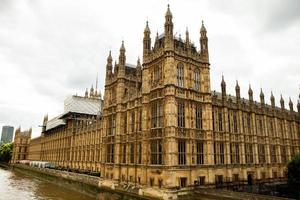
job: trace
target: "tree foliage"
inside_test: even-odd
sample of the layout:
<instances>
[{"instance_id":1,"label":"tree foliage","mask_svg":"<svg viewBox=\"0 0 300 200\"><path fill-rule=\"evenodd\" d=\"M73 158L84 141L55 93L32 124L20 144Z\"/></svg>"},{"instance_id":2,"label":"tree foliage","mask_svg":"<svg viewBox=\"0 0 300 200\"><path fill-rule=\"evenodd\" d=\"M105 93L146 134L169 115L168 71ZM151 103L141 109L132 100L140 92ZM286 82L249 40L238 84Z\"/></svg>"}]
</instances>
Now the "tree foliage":
<instances>
[{"instance_id":1,"label":"tree foliage","mask_svg":"<svg viewBox=\"0 0 300 200\"><path fill-rule=\"evenodd\" d=\"M300 185L300 155L296 155L288 164L287 169L288 167L288 181L289 185L294 187L295 186L299 187Z\"/></svg>"},{"instance_id":2,"label":"tree foliage","mask_svg":"<svg viewBox=\"0 0 300 200\"><path fill-rule=\"evenodd\" d=\"M12 158L13 144L11 143L4 143L6 144L1 144L0 149L0 162L4 162L8 163L11 159Z\"/></svg>"}]
</instances>

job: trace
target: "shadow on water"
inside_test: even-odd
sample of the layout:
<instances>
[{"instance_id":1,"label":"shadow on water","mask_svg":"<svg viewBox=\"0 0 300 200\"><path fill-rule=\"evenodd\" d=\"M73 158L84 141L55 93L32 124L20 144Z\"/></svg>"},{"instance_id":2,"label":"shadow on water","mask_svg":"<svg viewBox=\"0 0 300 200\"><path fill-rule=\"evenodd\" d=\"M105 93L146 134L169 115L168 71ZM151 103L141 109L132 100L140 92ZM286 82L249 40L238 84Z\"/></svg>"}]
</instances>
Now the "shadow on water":
<instances>
[{"instance_id":1,"label":"shadow on water","mask_svg":"<svg viewBox=\"0 0 300 200\"><path fill-rule=\"evenodd\" d=\"M107 192L85 192L85 189L77 186L72 189L72 184L59 180L48 178L41 177L37 175L27 172L25 173L13 170L7 170L0 167L0 200L125 200L134 199L134 198L123 195L116 194Z\"/></svg>"}]
</instances>

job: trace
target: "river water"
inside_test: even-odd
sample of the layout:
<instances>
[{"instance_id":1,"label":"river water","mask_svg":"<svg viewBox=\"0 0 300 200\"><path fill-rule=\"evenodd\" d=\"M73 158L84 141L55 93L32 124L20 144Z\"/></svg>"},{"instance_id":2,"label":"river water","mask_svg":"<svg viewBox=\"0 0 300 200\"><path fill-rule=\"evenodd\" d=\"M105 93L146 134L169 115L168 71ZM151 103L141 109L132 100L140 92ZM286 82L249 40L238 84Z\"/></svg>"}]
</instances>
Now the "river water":
<instances>
[{"instance_id":1,"label":"river water","mask_svg":"<svg viewBox=\"0 0 300 200\"><path fill-rule=\"evenodd\" d=\"M30 174L26 174L10 170L6 170L0 167L0 200L96 200L111 200L128 199L132 199L129 197L122 196L115 194L107 193L105 192L90 196L61 186L50 181L45 180L38 177Z\"/></svg>"}]
</instances>

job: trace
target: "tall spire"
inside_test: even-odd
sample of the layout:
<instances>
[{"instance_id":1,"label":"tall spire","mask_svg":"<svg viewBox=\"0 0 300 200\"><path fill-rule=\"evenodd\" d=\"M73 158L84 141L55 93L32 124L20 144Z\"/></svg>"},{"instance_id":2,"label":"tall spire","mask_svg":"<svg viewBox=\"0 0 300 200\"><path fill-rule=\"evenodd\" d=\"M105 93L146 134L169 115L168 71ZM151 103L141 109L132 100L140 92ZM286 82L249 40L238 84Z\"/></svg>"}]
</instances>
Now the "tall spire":
<instances>
[{"instance_id":1,"label":"tall spire","mask_svg":"<svg viewBox=\"0 0 300 200\"><path fill-rule=\"evenodd\" d=\"M167 11L165 17L165 26L164 24L165 30L165 35L167 40L171 40L173 37L173 29L172 14L170 10L170 6L168 4Z\"/></svg>"},{"instance_id":2,"label":"tall spire","mask_svg":"<svg viewBox=\"0 0 300 200\"><path fill-rule=\"evenodd\" d=\"M207 32L206 28L205 28L203 20L202 19L202 23L200 31L200 52L202 56L205 60L209 61L208 47L208 43Z\"/></svg>"},{"instance_id":3,"label":"tall spire","mask_svg":"<svg viewBox=\"0 0 300 200\"><path fill-rule=\"evenodd\" d=\"M275 107L275 98L272 91L271 92L271 96L270 99L272 108L273 107Z\"/></svg>"},{"instance_id":4,"label":"tall spire","mask_svg":"<svg viewBox=\"0 0 300 200\"><path fill-rule=\"evenodd\" d=\"M260 100L262 105L265 104L264 95L263 90L262 92L262 88L261 87L260 96Z\"/></svg>"},{"instance_id":5,"label":"tall spire","mask_svg":"<svg viewBox=\"0 0 300 200\"><path fill-rule=\"evenodd\" d=\"M143 60L146 60L146 58L149 54L151 51L151 39L150 35L151 33L150 29L148 25L148 21L146 21L146 26L144 30L143 46Z\"/></svg>"},{"instance_id":6,"label":"tall spire","mask_svg":"<svg viewBox=\"0 0 300 200\"><path fill-rule=\"evenodd\" d=\"M240 87L237 80L236 81L236 87L235 88L237 100L241 99L240 98Z\"/></svg>"},{"instance_id":7,"label":"tall spire","mask_svg":"<svg viewBox=\"0 0 300 200\"><path fill-rule=\"evenodd\" d=\"M253 101L253 92L251 88L251 86L249 83L249 88L248 93L249 97L249 101Z\"/></svg>"},{"instance_id":8,"label":"tall spire","mask_svg":"<svg viewBox=\"0 0 300 200\"><path fill-rule=\"evenodd\" d=\"M285 105L284 107L284 100L282 96L282 94L280 100L281 109L284 109Z\"/></svg>"},{"instance_id":9,"label":"tall spire","mask_svg":"<svg viewBox=\"0 0 300 200\"><path fill-rule=\"evenodd\" d=\"M124 42L123 40L120 48L119 62L118 65L118 75L121 75L123 73L124 76L125 74L125 68L126 58L125 54L126 50L125 49Z\"/></svg>"},{"instance_id":10,"label":"tall spire","mask_svg":"<svg viewBox=\"0 0 300 200\"><path fill-rule=\"evenodd\" d=\"M226 95L226 84L224 80L224 76L222 75L221 87L222 95L222 99L225 99Z\"/></svg>"},{"instance_id":11,"label":"tall spire","mask_svg":"<svg viewBox=\"0 0 300 200\"><path fill-rule=\"evenodd\" d=\"M90 97L94 97L94 91L93 84L90 89Z\"/></svg>"},{"instance_id":12,"label":"tall spire","mask_svg":"<svg viewBox=\"0 0 300 200\"><path fill-rule=\"evenodd\" d=\"M290 97L289 98L289 106L291 113L293 110L293 103Z\"/></svg>"},{"instance_id":13,"label":"tall spire","mask_svg":"<svg viewBox=\"0 0 300 200\"><path fill-rule=\"evenodd\" d=\"M187 47L191 46L190 45L189 32L187 27L186 29L186 33L185 42Z\"/></svg>"},{"instance_id":14,"label":"tall spire","mask_svg":"<svg viewBox=\"0 0 300 200\"><path fill-rule=\"evenodd\" d=\"M109 51L109 54L107 58L106 72L106 76L109 78L112 74L112 60L111 51Z\"/></svg>"}]
</instances>

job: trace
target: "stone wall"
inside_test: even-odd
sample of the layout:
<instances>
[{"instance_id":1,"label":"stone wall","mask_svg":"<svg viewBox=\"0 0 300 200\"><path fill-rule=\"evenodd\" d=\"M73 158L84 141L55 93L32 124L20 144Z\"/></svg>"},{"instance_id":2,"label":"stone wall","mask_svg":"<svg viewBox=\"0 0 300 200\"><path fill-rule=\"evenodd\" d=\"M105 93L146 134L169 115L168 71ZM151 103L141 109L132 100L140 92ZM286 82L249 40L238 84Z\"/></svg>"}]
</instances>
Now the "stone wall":
<instances>
[{"instance_id":1,"label":"stone wall","mask_svg":"<svg viewBox=\"0 0 300 200\"><path fill-rule=\"evenodd\" d=\"M41 142L42 138L40 137L36 138L32 139L31 138L30 143L28 147L28 160L35 161L40 161L41 159Z\"/></svg>"}]
</instances>

